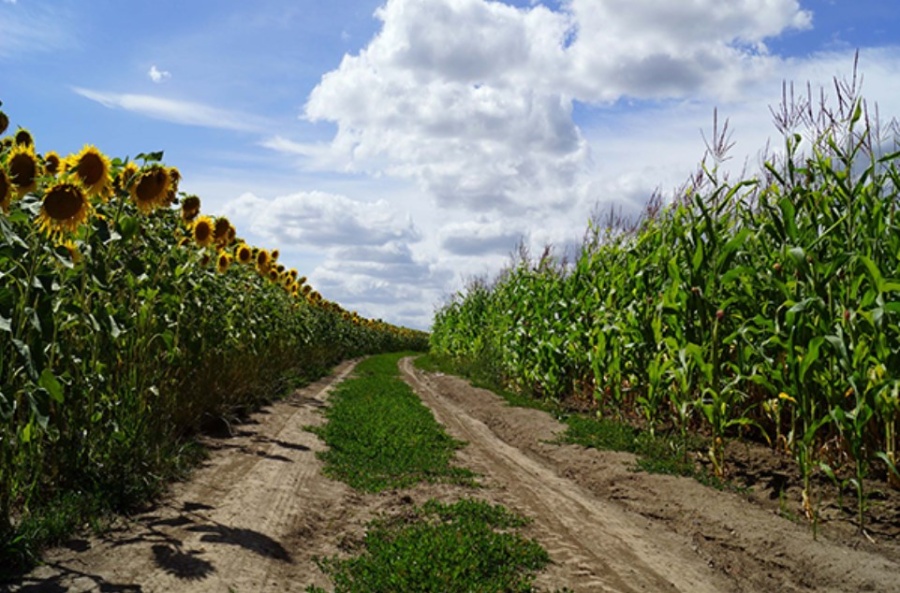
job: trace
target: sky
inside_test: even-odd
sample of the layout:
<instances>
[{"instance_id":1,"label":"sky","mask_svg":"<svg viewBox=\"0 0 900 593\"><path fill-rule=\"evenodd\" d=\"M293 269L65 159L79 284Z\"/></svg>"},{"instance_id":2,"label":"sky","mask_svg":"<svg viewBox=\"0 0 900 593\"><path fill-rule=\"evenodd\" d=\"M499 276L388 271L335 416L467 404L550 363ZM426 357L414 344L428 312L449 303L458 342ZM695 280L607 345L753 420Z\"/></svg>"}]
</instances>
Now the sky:
<instances>
[{"instance_id":1,"label":"sky","mask_svg":"<svg viewBox=\"0 0 900 593\"><path fill-rule=\"evenodd\" d=\"M858 51L863 96L885 121L900 115L900 14L893 0L303 0L153 0L0 0L0 100L13 125L32 131L38 151L57 150L62 156L91 143L110 156L124 157L160 150L182 174L181 190L200 195L204 214L227 216L250 244L281 251L280 261L299 270L323 296L367 317L427 330L435 310L474 278L495 276L521 244L537 254L550 244L560 253L577 248L593 214L614 210L635 217L655 191L668 198L698 167L717 112L720 126L727 119L734 146L725 167L754 168L767 144L776 152L783 143L771 120L785 84L822 89L833 99L833 80L850 78Z\"/></svg>"}]
</instances>

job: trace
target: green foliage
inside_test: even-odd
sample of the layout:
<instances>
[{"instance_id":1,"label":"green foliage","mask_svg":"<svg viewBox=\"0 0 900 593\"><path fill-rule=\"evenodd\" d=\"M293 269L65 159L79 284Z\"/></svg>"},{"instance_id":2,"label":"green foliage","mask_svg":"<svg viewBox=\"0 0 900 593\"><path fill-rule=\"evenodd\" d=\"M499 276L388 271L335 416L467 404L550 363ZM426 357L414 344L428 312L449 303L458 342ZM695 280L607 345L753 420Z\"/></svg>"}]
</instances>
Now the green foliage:
<instances>
[{"instance_id":1,"label":"green foliage","mask_svg":"<svg viewBox=\"0 0 900 593\"><path fill-rule=\"evenodd\" d=\"M403 354L376 355L360 363L354 376L339 385L330 398L331 406L326 410L327 424L311 429L323 439L330 449L319 455L326 463L326 473L349 484L356 489L373 492L408 486L420 481L449 481L472 484L473 473L450 465L453 454L464 444L449 437L405 382L398 377L397 362Z\"/></svg>"},{"instance_id":2,"label":"green foliage","mask_svg":"<svg viewBox=\"0 0 900 593\"><path fill-rule=\"evenodd\" d=\"M160 492L166 480L183 469L185 443L212 417L238 415L281 393L290 385L322 373L342 359L368 353L424 347L426 335L362 318L325 301L273 266L265 275L251 265L216 266L218 260L230 261L236 237L226 233L204 248L191 238L192 227L174 206L186 197L177 193L177 171L160 166L161 153L142 155L146 168L116 158L99 177L103 189L91 198L76 176L91 171L66 160L56 172L41 172L47 156L29 152L39 174L32 188L21 191L10 185L14 141L6 138L0 145L0 374L0 566L8 567L32 556L41 545L58 540L65 530L53 525L84 523L85 516L109 510L126 510ZM52 226L48 198L63 181L84 198L69 226ZM169 190L150 206L137 204L133 189L140 175L153 170L163 177ZM56 214L75 211L76 201L61 209ZM73 505L72 496L87 499Z\"/></svg>"},{"instance_id":3,"label":"green foliage","mask_svg":"<svg viewBox=\"0 0 900 593\"><path fill-rule=\"evenodd\" d=\"M718 477L728 475L725 439L739 437L763 439L794 456L804 477L804 504L807 517L815 521L811 475L823 468L856 487L861 530L867 478L891 475L897 466L897 420L900 415L900 216L898 212L900 177L897 131L871 121L854 81L836 83L837 108L807 98L777 111L776 125L784 135L784 152L770 157L757 175L733 181L719 169L728 149L727 129L715 130L709 153L692 182L666 206L652 200L644 217L632 225L592 223L579 256L571 264L555 260L548 251L535 261L524 252L492 283L478 280L436 313L430 342L432 353L487 370L506 388L544 398L577 397L591 399L605 416L642 419L650 433L675 431L684 446L694 432L708 436L708 457ZM851 461L823 467L819 454L825 442L837 442Z\"/></svg>"},{"instance_id":4,"label":"green foliage","mask_svg":"<svg viewBox=\"0 0 900 593\"><path fill-rule=\"evenodd\" d=\"M320 566L334 582L335 593L416 591L424 593L483 592L530 592L534 574L550 562L548 555L538 544L510 530L525 525L527 521L499 506L494 506L482 501L466 499L452 504L444 504L431 500L407 515L386 520L378 520L370 523L364 542L364 550L359 556L347 559L330 558L320 561Z\"/></svg>"}]
</instances>

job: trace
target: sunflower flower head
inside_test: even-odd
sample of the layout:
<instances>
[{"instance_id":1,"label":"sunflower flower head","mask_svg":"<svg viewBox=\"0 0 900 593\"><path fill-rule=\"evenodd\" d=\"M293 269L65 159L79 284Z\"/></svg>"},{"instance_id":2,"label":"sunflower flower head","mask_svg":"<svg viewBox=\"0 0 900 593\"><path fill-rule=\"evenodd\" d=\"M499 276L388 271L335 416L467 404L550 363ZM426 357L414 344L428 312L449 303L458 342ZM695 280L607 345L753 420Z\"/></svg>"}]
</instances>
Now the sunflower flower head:
<instances>
[{"instance_id":1,"label":"sunflower flower head","mask_svg":"<svg viewBox=\"0 0 900 593\"><path fill-rule=\"evenodd\" d=\"M0 134L3 134L7 130L9 123L8 117L4 111L0 110Z\"/></svg>"},{"instance_id":2,"label":"sunflower flower head","mask_svg":"<svg viewBox=\"0 0 900 593\"><path fill-rule=\"evenodd\" d=\"M278 258L280 253L278 249L276 249L271 251L271 261L273 262L277 261Z\"/></svg>"},{"instance_id":3,"label":"sunflower flower head","mask_svg":"<svg viewBox=\"0 0 900 593\"><path fill-rule=\"evenodd\" d=\"M176 203L179 184L182 177L180 171L174 167L168 168L168 172L170 183L166 199L166 204L169 205Z\"/></svg>"},{"instance_id":4,"label":"sunflower flower head","mask_svg":"<svg viewBox=\"0 0 900 593\"><path fill-rule=\"evenodd\" d=\"M62 166L62 160L59 155L59 154L54 151L50 151L43 155L43 165L45 173L54 177L61 172Z\"/></svg>"},{"instance_id":5,"label":"sunflower flower head","mask_svg":"<svg viewBox=\"0 0 900 593\"><path fill-rule=\"evenodd\" d=\"M117 193L128 193L134 180L140 172L139 166L134 161L129 161L123 166L114 177L113 186Z\"/></svg>"},{"instance_id":6,"label":"sunflower flower head","mask_svg":"<svg viewBox=\"0 0 900 593\"><path fill-rule=\"evenodd\" d=\"M278 282L279 278L279 274L275 268L270 268L268 272L268 277L270 281L274 282Z\"/></svg>"},{"instance_id":7,"label":"sunflower flower head","mask_svg":"<svg viewBox=\"0 0 900 593\"><path fill-rule=\"evenodd\" d=\"M75 241L68 239L60 243L60 247L64 249L64 253L66 253L74 265L79 264L82 260L82 255Z\"/></svg>"},{"instance_id":8,"label":"sunflower flower head","mask_svg":"<svg viewBox=\"0 0 900 593\"><path fill-rule=\"evenodd\" d=\"M23 128L19 128L14 136L14 143L18 146L22 146L33 147L34 143L33 137L31 133L27 129Z\"/></svg>"},{"instance_id":9,"label":"sunflower flower head","mask_svg":"<svg viewBox=\"0 0 900 593\"><path fill-rule=\"evenodd\" d=\"M184 222L189 223L195 219L199 215L201 203L200 198L195 195L189 195L183 199L181 206L181 215Z\"/></svg>"},{"instance_id":10,"label":"sunflower flower head","mask_svg":"<svg viewBox=\"0 0 900 593\"><path fill-rule=\"evenodd\" d=\"M139 210L145 214L149 214L158 208L167 204L170 179L168 170L164 167L159 165L153 165L141 172L137 178L131 183L130 191L132 198Z\"/></svg>"},{"instance_id":11,"label":"sunflower flower head","mask_svg":"<svg viewBox=\"0 0 900 593\"><path fill-rule=\"evenodd\" d=\"M267 274L271 262L270 255L268 251L264 249L258 249L256 256L256 266L258 271L262 274Z\"/></svg>"},{"instance_id":12,"label":"sunflower flower head","mask_svg":"<svg viewBox=\"0 0 900 593\"><path fill-rule=\"evenodd\" d=\"M253 257L253 253L251 248L245 243L242 243L236 248L235 253L237 261L242 264L248 264L252 261Z\"/></svg>"},{"instance_id":13,"label":"sunflower flower head","mask_svg":"<svg viewBox=\"0 0 900 593\"><path fill-rule=\"evenodd\" d=\"M227 271L232 262L232 256L228 253L224 251L219 253L217 260L217 271L223 274Z\"/></svg>"},{"instance_id":14,"label":"sunflower flower head","mask_svg":"<svg viewBox=\"0 0 900 593\"><path fill-rule=\"evenodd\" d=\"M213 241L214 221L208 216L201 216L193 222L191 229L194 240L199 246L204 247L209 246Z\"/></svg>"},{"instance_id":15,"label":"sunflower flower head","mask_svg":"<svg viewBox=\"0 0 900 593\"><path fill-rule=\"evenodd\" d=\"M224 217L216 218L213 235L213 239L217 246L224 248L228 246L231 234L230 232L232 227L230 221Z\"/></svg>"},{"instance_id":16,"label":"sunflower flower head","mask_svg":"<svg viewBox=\"0 0 900 593\"><path fill-rule=\"evenodd\" d=\"M65 170L72 173L74 177L82 186L89 197L97 196L104 201L108 200L112 187L112 181L110 175L110 160L93 145L85 145L79 153L71 155L65 160Z\"/></svg>"},{"instance_id":17,"label":"sunflower flower head","mask_svg":"<svg viewBox=\"0 0 900 593\"><path fill-rule=\"evenodd\" d=\"M12 183L7 173L6 168L0 165L0 209L2 209L4 213L8 213L13 193L13 188Z\"/></svg>"},{"instance_id":18,"label":"sunflower flower head","mask_svg":"<svg viewBox=\"0 0 900 593\"><path fill-rule=\"evenodd\" d=\"M37 181L41 174L41 163L35 154L32 145L17 144L8 155L7 166L11 182L18 198L34 190L37 186Z\"/></svg>"},{"instance_id":19,"label":"sunflower flower head","mask_svg":"<svg viewBox=\"0 0 900 593\"><path fill-rule=\"evenodd\" d=\"M41 209L36 221L42 231L50 236L60 235L66 232L75 232L87 219L91 211L91 206L80 184L70 179L66 179L52 186L45 192L42 202Z\"/></svg>"}]
</instances>

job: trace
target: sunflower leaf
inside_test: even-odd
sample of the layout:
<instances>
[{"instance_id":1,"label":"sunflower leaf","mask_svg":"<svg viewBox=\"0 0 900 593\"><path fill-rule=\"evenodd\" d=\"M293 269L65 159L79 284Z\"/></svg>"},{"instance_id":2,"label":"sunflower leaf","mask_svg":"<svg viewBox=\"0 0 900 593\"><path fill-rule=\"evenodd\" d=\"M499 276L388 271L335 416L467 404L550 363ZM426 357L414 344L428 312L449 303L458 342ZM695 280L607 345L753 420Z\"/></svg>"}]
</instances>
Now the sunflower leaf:
<instances>
[{"instance_id":1,"label":"sunflower leaf","mask_svg":"<svg viewBox=\"0 0 900 593\"><path fill-rule=\"evenodd\" d=\"M156 151L158 152L142 153L135 156L135 160L143 160L145 164L152 162L159 162L163 160L164 151Z\"/></svg>"},{"instance_id":2,"label":"sunflower leaf","mask_svg":"<svg viewBox=\"0 0 900 593\"><path fill-rule=\"evenodd\" d=\"M119 230L122 237L126 241L131 239L137 232L140 226L139 222L136 217L130 216L125 216L119 222Z\"/></svg>"}]
</instances>

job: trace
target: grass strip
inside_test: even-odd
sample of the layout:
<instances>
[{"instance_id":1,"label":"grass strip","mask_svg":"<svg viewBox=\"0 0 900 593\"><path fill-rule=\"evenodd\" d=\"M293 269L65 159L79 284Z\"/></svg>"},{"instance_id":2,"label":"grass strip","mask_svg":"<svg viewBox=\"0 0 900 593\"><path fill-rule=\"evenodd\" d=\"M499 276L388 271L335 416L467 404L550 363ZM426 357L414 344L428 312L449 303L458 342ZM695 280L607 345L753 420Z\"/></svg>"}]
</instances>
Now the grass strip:
<instances>
[{"instance_id":1,"label":"grass strip","mask_svg":"<svg viewBox=\"0 0 900 593\"><path fill-rule=\"evenodd\" d=\"M474 473L465 469L451 466L452 455L465 444L448 436L407 384L400 379L397 364L403 353L370 357L358 365L354 376L340 384L330 398L331 406L326 410L327 425L309 428L330 447L319 455L325 463L325 475L345 482L357 490L370 492L406 487L421 481L446 481L474 486Z\"/></svg>"},{"instance_id":2,"label":"grass strip","mask_svg":"<svg viewBox=\"0 0 900 593\"><path fill-rule=\"evenodd\" d=\"M446 593L484 591L531 592L535 574L550 562L547 552L536 542L516 532L530 521L499 506L466 497L450 505L433 500L409 511L370 522L359 553L348 559L336 556L317 560L320 569L333 581L335 593L369 593L411 591L422 593ZM473 472L450 465L454 452L465 444L448 436L410 388L399 377L397 363L404 354L374 356L360 363L354 376L342 383L332 394L324 426L309 428L327 443L329 450L321 454L327 474L357 489L372 492L409 486L421 481L446 481L468 486L475 485ZM309 586L307 593L325 593L325 589Z\"/></svg>"},{"instance_id":3,"label":"grass strip","mask_svg":"<svg viewBox=\"0 0 900 593\"><path fill-rule=\"evenodd\" d=\"M536 543L513 531L529 522L498 505L471 499L464 499L452 504L444 504L431 500L407 514L384 520L375 520L369 524L362 554L348 559L329 558L319 561L319 567L333 580L335 593L367 592L372 593L406 591L445 593L478 591L531 592L534 573L549 563L549 555ZM308 593L324 593L323 589L309 587Z\"/></svg>"}]
</instances>

